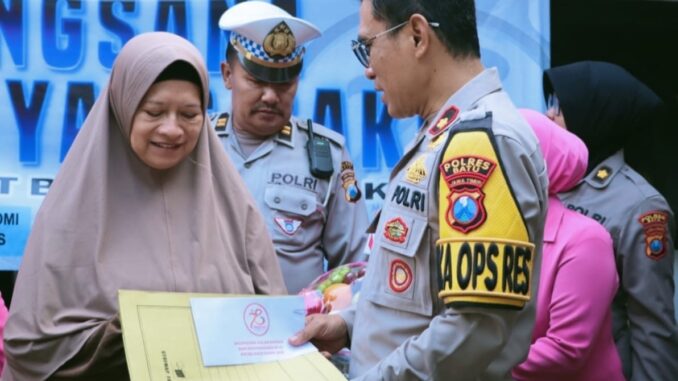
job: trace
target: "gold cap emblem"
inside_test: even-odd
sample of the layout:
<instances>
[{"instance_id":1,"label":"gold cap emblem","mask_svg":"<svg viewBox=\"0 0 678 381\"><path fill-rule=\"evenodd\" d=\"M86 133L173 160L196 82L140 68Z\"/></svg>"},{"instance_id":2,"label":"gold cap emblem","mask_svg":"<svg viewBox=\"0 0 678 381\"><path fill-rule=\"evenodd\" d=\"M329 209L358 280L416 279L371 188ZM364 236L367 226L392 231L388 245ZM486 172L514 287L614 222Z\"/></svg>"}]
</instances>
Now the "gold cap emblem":
<instances>
[{"instance_id":1,"label":"gold cap emblem","mask_svg":"<svg viewBox=\"0 0 678 381\"><path fill-rule=\"evenodd\" d=\"M263 42L264 51L271 57L284 57L289 55L296 49L296 40L288 25L283 20L273 28L266 36Z\"/></svg>"}]
</instances>

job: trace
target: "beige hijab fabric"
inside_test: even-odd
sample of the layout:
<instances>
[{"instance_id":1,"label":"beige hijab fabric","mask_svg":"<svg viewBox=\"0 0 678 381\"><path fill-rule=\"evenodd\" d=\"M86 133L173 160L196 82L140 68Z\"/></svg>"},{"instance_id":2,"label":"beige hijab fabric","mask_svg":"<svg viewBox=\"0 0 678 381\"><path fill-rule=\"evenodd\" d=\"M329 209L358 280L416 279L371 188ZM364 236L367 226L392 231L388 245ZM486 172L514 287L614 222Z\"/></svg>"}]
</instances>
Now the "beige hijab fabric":
<instances>
[{"instance_id":1,"label":"beige hijab fabric","mask_svg":"<svg viewBox=\"0 0 678 381\"><path fill-rule=\"evenodd\" d=\"M153 170L138 159L128 143L134 112L155 78L168 66L178 60L186 61L196 69L202 82L203 106L208 103L209 92L207 72L199 51L187 41L173 34L157 32L138 35L125 45L116 60L108 84L90 112L38 212L19 273L5 335L7 359L3 380L42 380L51 376L67 378L71 376L94 380L115 379L105 366L124 365L119 333L117 291L123 289L252 294L282 294L286 291L275 253L265 225L251 197L209 125L207 116L193 153L174 168L164 171Z\"/></svg>"}]
</instances>

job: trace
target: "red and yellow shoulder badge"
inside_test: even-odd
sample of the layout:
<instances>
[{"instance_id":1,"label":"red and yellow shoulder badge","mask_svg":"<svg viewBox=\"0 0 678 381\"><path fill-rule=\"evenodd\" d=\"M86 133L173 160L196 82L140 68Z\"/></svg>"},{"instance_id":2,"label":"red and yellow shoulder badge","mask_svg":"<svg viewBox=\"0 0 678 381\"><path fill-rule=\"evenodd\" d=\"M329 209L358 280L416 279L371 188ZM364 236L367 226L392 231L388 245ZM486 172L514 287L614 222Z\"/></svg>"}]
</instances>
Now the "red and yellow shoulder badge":
<instances>
[{"instance_id":1,"label":"red and yellow shoulder badge","mask_svg":"<svg viewBox=\"0 0 678 381\"><path fill-rule=\"evenodd\" d=\"M440 164L440 170L449 189L448 200L448 206L445 216L447 222L453 229L466 233L480 226L486 219L486 211L483 202L485 195L482 189L497 164L493 161L481 156L458 156L447 160Z\"/></svg>"},{"instance_id":2,"label":"red and yellow shoulder badge","mask_svg":"<svg viewBox=\"0 0 678 381\"><path fill-rule=\"evenodd\" d=\"M443 132L458 119L460 111L456 106L452 105L442 114L438 120L433 126L428 129L429 134L435 137Z\"/></svg>"},{"instance_id":3,"label":"red and yellow shoulder badge","mask_svg":"<svg viewBox=\"0 0 678 381\"><path fill-rule=\"evenodd\" d=\"M668 213L661 211L651 211L641 215L638 220L642 226L644 231L646 244L645 249L646 255L654 260L658 260L665 256L667 248L667 226L669 219Z\"/></svg>"}]
</instances>

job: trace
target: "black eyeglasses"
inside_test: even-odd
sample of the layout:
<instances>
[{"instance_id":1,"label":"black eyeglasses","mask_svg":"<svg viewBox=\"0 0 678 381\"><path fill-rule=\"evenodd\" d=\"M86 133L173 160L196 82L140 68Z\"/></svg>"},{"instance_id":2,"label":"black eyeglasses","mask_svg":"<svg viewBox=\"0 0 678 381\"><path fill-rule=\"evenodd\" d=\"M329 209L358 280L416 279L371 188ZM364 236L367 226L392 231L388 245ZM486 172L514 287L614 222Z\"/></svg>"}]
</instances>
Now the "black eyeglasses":
<instances>
[{"instance_id":1,"label":"black eyeglasses","mask_svg":"<svg viewBox=\"0 0 678 381\"><path fill-rule=\"evenodd\" d=\"M351 48L359 61L365 68L369 67L370 49L375 39L379 37L387 34L391 32L395 31L400 28L407 24L410 21L408 20L393 27L378 33L375 35L364 40L352 40ZM440 24L437 22L429 22L428 24L432 27L437 28Z\"/></svg>"},{"instance_id":2,"label":"black eyeglasses","mask_svg":"<svg viewBox=\"0 0 678 381\"><path fill-rule=\"evenodd\" d=\"M560 106L559 101L555 93L551 93L547 98L546 106L547 108L547 112L551 112L554 116L558 116L561 114L561 110Z\"/></svg>"}]
</instances>

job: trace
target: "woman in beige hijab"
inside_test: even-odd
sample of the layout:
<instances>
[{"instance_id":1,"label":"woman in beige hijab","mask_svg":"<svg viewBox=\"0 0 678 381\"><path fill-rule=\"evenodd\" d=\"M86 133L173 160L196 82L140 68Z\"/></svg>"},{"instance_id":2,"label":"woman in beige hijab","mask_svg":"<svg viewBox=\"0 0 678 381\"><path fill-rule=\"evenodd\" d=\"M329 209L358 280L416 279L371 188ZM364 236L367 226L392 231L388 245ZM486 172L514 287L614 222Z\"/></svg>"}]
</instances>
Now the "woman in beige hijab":
<instances>
[{"instance_id":1,"label":"woman in beige hijab","mask_svg":"<svg viewBox=\"0 0 678 381\"><path fill-rule=\"evenodd\" d=\"M37 215L18 276L10 315L5 332L7 363L2 380L80 379L85 380L128 380L118 316L117 291L121 289L252 294L282 294L286 292L277 259L265 226L237 172L228 160L214 132L210 129L205 112L209 96L208 79L204 63L197 49L184 39L168 33L146 33L131 39L122 49L114 65L108 85L92 108Z\"/></svg>"}]
</instances>

